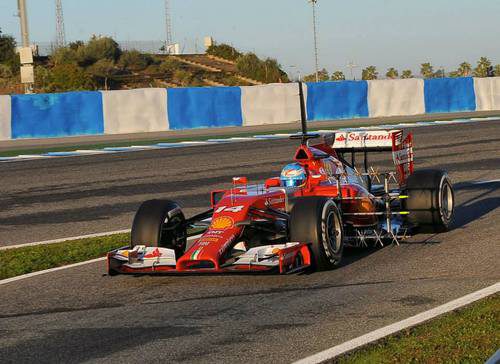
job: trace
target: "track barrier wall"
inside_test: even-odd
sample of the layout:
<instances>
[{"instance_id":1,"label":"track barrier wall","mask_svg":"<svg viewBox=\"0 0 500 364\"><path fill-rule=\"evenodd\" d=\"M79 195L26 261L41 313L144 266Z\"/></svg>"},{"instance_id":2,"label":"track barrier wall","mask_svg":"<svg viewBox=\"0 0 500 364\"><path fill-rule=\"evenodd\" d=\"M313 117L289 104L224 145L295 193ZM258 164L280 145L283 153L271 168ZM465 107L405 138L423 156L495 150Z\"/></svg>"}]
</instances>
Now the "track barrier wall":
<instances>
[{"instance_id":1,"label":"track barrier wall","mask_svg":"<svg viewBox=\"0 0 500 364\"><path fill-rule=\"evenodd\" d=\"M292 83L237 87L156 88L114 91L75 92L47 94L0 96L0 140L87 135L133 133L201 128L266 125L296 122L300 120L300 110L298 98L298 85ZM333 120L373 117L405 116L449 112L500 110L500 77L488 78L468 78L457 78L351 81L308 83L304 85L308 121Z\"/></svg>"}]
</instances>

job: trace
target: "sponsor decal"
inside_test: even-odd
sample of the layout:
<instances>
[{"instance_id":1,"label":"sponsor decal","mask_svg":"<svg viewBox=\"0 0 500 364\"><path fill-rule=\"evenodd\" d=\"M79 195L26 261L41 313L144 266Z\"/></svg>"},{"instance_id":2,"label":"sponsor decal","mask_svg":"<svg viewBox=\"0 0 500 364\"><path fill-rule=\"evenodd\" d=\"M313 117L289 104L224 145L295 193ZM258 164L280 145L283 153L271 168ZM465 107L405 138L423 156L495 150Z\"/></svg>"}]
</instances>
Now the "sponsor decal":
<instances>
[{"instance_id":1,"label":"sponsor decal","mask_svg":"<svg viewBox=\"0 0 500 364\"><path fill-rule=\"evenodd\" d=\"M288 169L283 171L282 174L283 177L297 177L303 174L303 171L299 169Z\"/></svg>"},{"instance_id":2,"label":"sponsor decal","mask_svg":"<svg viewBox=\"0 0 500 364\"><path fill-rule=\"evenodd\" d=\"M232 234L226 241L219 250L218 253L218 255L223 255L224 253L232 243L236 236L235 234Z\"/></svg>"},{"instance_id":3,"label":"sponsor decal","mask_svg":"<svg viewBox=\"0 0 500 364\"><path fill-rule=\"evenodd\" d=\"M208 243L214 242L218 242L220 239L220 237L202 237L198 243L198 244L205 243L210 244Z\"/></svg>"},{"instance_id":4,"label":"sponsor decal","mask_svg":"<svg viewBox=\"0 0 500 364\"><path fill-rule=\"evenodd\" d=\"M202 238L205 240L209 237L218 238L223 234L223 231L215 230L209 230L205 234L204 233Z\"/></svg>"},{"instance_id":5,"label":"sponsor decal","mask_svg":"<svg viewBox=\"0 0 500 364\"><path fill-rule=\"evenodd\" d=\"M389 131L370 131L368 132L362 131L360 132L345 132L337 134L334 142L333 147L363 147L390 146L392 143L392 136L393 132Z\"/></svg>"},{"instance_id":6,"label":"sponsor decal","mask_svg":"<svg viewBox=\"0 0 500 364\"><path fill-rule=\"evenodd\" d=\"M223 216L219 217L216 217L216 218L212 220L211 227L212 229L223 230L231 228L234 224L234 220L231 218L227 216Z\"/></svg>"},{"instance_id":7,"label":"sponsor decal","mask_svg":"<svg viewBox=\"0 0 500 364\"><path fill-rule=\"evenodd\" d=\"M154 251L148 254L144 255L145 260L146 259L157 258L161 256L162 255L159 249L157 247Z\"/></svg>"}]
</instances>

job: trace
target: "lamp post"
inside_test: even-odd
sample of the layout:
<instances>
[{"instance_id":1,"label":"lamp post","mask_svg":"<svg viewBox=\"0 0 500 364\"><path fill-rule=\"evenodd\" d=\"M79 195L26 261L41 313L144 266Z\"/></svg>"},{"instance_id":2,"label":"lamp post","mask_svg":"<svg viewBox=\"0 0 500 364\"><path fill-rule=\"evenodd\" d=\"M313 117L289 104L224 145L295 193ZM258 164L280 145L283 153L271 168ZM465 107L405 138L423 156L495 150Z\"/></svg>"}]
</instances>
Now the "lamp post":
<instances>
[{"instance_id":1,"label":"lamp post","mask_svg":"<svg viewBox=\"0 0 500 364\"><path fill-rule=\"evenodd\" d=\"M319 82L319 71L318 52L317 39L316 18L316 5L318 0L309 0L312 6L313 26L314 45L315 65L315 74L316 82Z\"/></svg>"}]
</instances>

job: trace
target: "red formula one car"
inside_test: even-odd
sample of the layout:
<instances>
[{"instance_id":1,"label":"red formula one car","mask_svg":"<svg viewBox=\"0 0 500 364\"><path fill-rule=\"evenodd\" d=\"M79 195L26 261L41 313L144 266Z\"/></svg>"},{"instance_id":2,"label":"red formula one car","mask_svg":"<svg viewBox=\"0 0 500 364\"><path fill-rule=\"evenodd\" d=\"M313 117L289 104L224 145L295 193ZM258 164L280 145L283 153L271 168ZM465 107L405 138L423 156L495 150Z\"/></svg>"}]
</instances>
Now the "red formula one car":
<instances>
[{"instance_id":1,"label":"red formula one car","mask_svg":"<svg viewBox=\"0 0 500 364\"><path fill-rule=\"evenodd\" d=\"M371 244L398 243L410 234L417 231L440 232L448 229L453 218L454 198L452 185L445 171L428 169L413 172L412 135L403 136L402 131L390 131L376 130L338 133L322 135L302 133L291 138L302 139L292 163L284 168L280 176L267 179L263 184L250 185L245 177L234 177L232 188L211 192L211 208L205 212L187 219L177 203L167 200L149 200L141 205L134 218L131 235L131 245L108 253L108 269L110 274L125 273L209 273L232 272L268 272L291 273L310 268L320 270L333 268L340 263L345 245L365 246ZM368 153L391 150L396 171L380 173L368 167ZM360 173L356 167L355 155L364 154L364 171ZM201 229L202 234L188 240L188 230Z\"/></svg>"}]
</instances>

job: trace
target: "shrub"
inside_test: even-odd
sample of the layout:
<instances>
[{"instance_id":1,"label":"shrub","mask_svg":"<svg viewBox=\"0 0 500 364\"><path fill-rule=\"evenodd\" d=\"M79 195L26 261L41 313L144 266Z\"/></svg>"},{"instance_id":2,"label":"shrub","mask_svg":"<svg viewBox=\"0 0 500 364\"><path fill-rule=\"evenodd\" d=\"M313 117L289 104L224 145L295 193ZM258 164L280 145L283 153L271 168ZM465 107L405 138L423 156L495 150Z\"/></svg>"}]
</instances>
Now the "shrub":
<instances>
[{"instance_id":1,"label":"shrub","mask_svg":"<svg viewBox=\"0 0 500 364\"><path fill-rule=\"evenodd\" d=\"M91 90L95 89L95 84L92 77L81 68L73 64L63 64L54 66L48 75L44 89L45 92L50 92L78 91L83 90Z\"/></svg>"},{"instance_id":2,"label":"shrub","mask_svg":"<svg viewBox=\"0 0 500 364\"><path fill-rule=\"evenodd\" d=\"M288 76L281 70L280 66L276 60L268 58L264 61L260 60L254 53L247 53L239 58L236 64L239 73L240 73L244 76L266 83L277 82L288 82Z\"/></svg>"},{"instance_id":3,"label":"shrub","mask_svg":"<svg viewBox=\"0 0 500 364\"><path fill-rule=\"evenodd\" d=\"M215 56L232 61L236 61L242 54L239 52L233 47L229 45L225 44L222 44L218 45L213 45L209 47L206 51L206 55L207 54Z\"/></svg>"},{"instance_id":4,"label":"shrub","mask_svg":"<svg viewBox=\"0 0 500 364\"><path fill-rule=\"evenodd\" d=\"M159 66L160 73L161 72L165 72L165 73L169 72L173 72L181 68L181 63L178 61L174 59L166 58Z\"/></svg>"},{"instance_id":5,"label":"shrub","mask_svg":"<svg viewBox=\"0 0 500 364\"><path fill-rule=\"evenodd\" d=\"M130 51L125 51L121 54L119 62L119 66L124 69L127 69L133 71L141 71L147 68L151 64L153 63L151 56L143 54L136 50L132 50Z\"/></svg>"}]
</instances>

